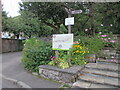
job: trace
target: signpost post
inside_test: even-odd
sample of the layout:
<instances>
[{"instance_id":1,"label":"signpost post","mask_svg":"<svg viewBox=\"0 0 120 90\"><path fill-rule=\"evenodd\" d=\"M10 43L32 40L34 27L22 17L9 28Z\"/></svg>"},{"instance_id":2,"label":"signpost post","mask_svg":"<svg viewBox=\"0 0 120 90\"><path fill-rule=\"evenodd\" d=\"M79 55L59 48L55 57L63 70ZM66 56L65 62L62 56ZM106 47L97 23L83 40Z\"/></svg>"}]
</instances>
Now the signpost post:
<instances>
[{"instance_id":1,"label":"signpost post","mask_svg":"<svg viewBox=\"0 0 120 90\"><path fill-rule=\"evenodd\" d=\"M74 14L78 14L82 13L82 10L77 10L71 11L71 9L69 9L65 8L68 14L68 18L71 18L71 15ZM68 34L72 33L71 32L71 24L72 23L68 24ZM69 57L68 59L68 63L71 67L71 62L70 64L71 61ZM68 50L68 55L70 53Z\"/></svg>"}]
</instances>

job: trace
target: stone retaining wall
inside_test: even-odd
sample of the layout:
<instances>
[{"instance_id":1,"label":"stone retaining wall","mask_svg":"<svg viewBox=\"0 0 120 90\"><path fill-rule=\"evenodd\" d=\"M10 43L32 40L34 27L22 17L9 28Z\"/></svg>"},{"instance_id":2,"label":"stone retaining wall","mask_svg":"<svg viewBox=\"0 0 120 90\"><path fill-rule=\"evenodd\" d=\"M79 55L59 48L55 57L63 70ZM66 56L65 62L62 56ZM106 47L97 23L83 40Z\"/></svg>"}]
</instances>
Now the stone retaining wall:
<instances>
[{"instance_id":1,"label":"stone retaining wall","mask_svg":"<svg viewBox=\"0 0 120 90\"><path fill-rule=\"evenodd\" d=\"M45 78L50 79L61 82L66 83L72 83L76 81L78 76L78 72L84 67L82 66L74 66L70 68L66 69L61 69L55 66L44 65L40 65L42 66L39 66L39 72L40 76Z\"/></svg>"}]
</instances>

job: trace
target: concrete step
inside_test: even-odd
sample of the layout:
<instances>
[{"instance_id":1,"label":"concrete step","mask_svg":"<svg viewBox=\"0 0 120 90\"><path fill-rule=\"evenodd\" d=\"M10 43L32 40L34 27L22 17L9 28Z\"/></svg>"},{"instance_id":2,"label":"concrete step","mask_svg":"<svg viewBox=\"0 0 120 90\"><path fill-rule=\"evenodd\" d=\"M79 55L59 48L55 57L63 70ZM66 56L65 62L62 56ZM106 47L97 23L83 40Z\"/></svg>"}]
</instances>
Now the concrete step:
<instances>
[{"instance_id":1,"label":"concrete step","mask_svg":"<svg viewBox=\"0 0 120 90\"><path fill-rule=\"evenodd\" d=\"M113 55L109 55L111 56L107 58L111 59L119 59L120 61L120 54L117 54Z\"/></svg>"},{"instance_id":2,"label":"concrete step","mask_svg":"<svg viewBox=\"0 0 120 90\"><path fill-rule=\"evenodd\" d=\"M89 82L81 81L79 80L73 84L72 88L77 88L75 87L80 88L118 88L113 86L107 85L97 84Z\"/></svg>"},{"instance_id":3,"label":"concrete step","mask_svg":"<svg viewBox=\"0 0 120 90\"><path fill-rule=\"evenodd\" d=\"M118 66L120 66L120 65L114 64L106 64L94 63L88 63L88 64L84 66L87 68L91 68L95 69L109 71L107 70L111 71L120 72L120 69L119 71Z\"/></svg>"},{"instance_id":4,"label":"concrete step","mask_svg":"<svg viewBox=\"0 0 120 90\"><path fill-rule=\"evenodd\" d=\"M107 77L120 78L120 74L119 74L116 72L106 71L93 69L86 68L82 70L83 73L87 73L92 74L106 76Z\"/></svg>"},{"instance_id":5,"label":"concrete step","mask_svg":"<svg viewBox=\"0 0 120 90\"><path fill-rule=\"evenodd\" d=\"M98 61L97 59L97 63L110 64L120 64L120 60L114 59L99 59Z\"/></svg>"},{"instance_id":6,"label":"concrete step","mask_svg":"<svg viewBox=\"0 0 120 90\"><path fill-rule=\"evenodd\" d=\"M111 86L120 87L119 82L118 84L118 79L109 78L96 76L95 75L91 76L93 75L81 74L83 75L79 75L78 79L82 81L84 81L96 84L107 85Z\"/></svg>"}]
</instances>

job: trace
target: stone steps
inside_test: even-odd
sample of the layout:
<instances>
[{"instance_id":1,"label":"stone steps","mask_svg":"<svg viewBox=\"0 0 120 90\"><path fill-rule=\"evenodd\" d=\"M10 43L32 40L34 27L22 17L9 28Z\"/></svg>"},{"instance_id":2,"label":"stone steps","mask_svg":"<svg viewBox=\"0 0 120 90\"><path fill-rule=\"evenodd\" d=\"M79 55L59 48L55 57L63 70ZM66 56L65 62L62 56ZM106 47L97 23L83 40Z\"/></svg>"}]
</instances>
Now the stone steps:
<instances>
[{"instance_id":1,"label":"stone steps","mask_svg":"<svg viewBox=\"0 0 120 90\"><path fill-rule=\"evenodd\" d=\"M120 64L120 60L114 59L99 59L101 60L97 60L97 63L110 64Z\"/></svg>"},{"instance_id":2,"label":"stone steps","mask_svg":"<svg viewBox=\"0 0 120 90\"><path fill-rule=\"evenodd\" d=\"M117 78L120 78L119 75L120 77L120 74L116 72L106 71L93 69L86 68L81 71L84 73L86 73L98 75L110 77Z\"/></svg>"},{"instance_id":3,"label":"stone steps","mask_svg":"<svg viewBox=\"0 0 120 90\"><path fill-rule=\"evenodd\" d=\"M72 87L73 88L116 88L118 87L107 85L105 85L97 84L89 82L82 81L78 80L80 81L75 82Z\"/></svg>"},{"instance_id":4,"label":"stone steps","mask_svg":"<svg viewBox=\"0 0 120 90\"><path fill-rule=\"evenodd\" d=\"M89 63L86 65L85 66L84 70L83 68L82 70L78 75L78 80L73 84L73 88L77 88L75 87L80 88L116 88L120 87L119 83L120 77L119 78L120 72L119 74L120 70L118 68L119 64L115 63L108 64L104 63L105 64L101 63L98 63L99 62L95 63Z\"/></svg>"},{"instance_id":5,"label":"stone steps","mask_svg":"<svg viewBox=\"0 0 120 90\"><path fill-rule=\"evenodd\" d=\"M118 66L120 66L120 65L115 64L117 65L113 64L107 64L93 63L89 63L84 67L88 68L101 70L110 71L120 72L120 69L119 71Z\"/></svg>"},{"instance_id":6,"label":"stone steps","mask_svg":"<svg viewBox=\"0 0 120 90\"><path fill-rule=\"evenodd\" d=\"M119 82L118 84L118 79L113 78L109 78L97 76L93 75L83 74L81 75L80 75L78 79L82 81L91 82L91 83L100 84L104 85L104 84L118 87L119 86L120 88Z\"/></svg>"}]
</instances>

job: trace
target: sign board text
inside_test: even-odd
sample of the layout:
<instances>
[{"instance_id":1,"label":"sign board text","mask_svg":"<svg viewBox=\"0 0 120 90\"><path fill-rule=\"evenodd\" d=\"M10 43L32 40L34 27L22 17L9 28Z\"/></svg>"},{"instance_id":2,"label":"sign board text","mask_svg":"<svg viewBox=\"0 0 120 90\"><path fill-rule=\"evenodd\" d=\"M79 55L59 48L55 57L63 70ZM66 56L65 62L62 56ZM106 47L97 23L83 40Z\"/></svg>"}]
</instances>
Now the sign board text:
<instances>
[{"instance_id":1,"label":"sign board text","mask_svg":"<svg viewBox=\"0 0 120 90\"><path fill-rule=\"evenodd\" d=\"M72 48L73 42L73 34L54 34L52 40L53 38L52 45L52 49L55 50L70 50L68 49Z\"/></svg>"}]
</instances>

